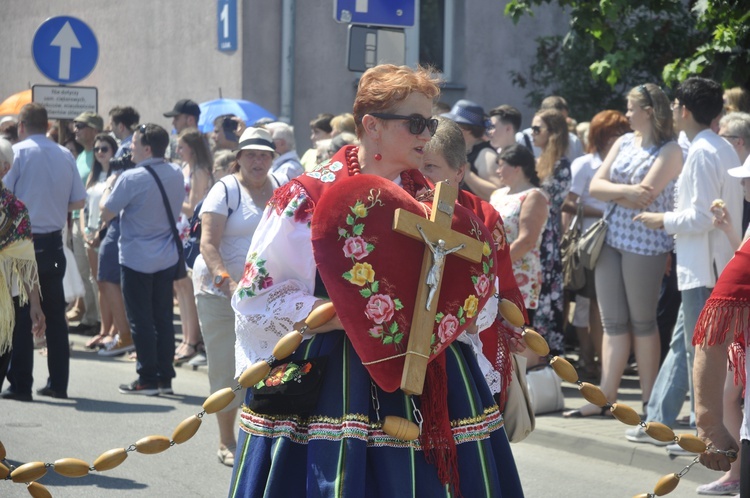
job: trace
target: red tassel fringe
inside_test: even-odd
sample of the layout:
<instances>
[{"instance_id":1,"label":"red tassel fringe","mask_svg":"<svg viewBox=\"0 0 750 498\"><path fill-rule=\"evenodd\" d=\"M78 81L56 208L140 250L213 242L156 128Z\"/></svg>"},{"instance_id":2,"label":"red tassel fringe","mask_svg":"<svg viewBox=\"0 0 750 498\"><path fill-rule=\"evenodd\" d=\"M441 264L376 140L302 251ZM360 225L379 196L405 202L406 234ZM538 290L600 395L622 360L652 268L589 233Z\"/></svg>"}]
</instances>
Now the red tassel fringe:
<instances>
[{"instance_id":1,"label":"red tassel fringe","mask_svg":"<svg viewBox=\"0 0 750 498\"><path fill-rule=\"evenodd\" d=\"M733 342L729 347L728 354L730 365L734 372L734 380L735 384L744 387L747 381L746 374L746 350L745 345L739 342Z\"/></svg>"},{"instance_id":2,"label":"red tassel fringe","mask_svg":"<svg viewBox=\"0 0 750 498\"><path fill-rule=\"evenodd\" d=\"M441 483L450 485L456 498L461 498L456 444L452 432L447 405L447 378L445 353L442 353L428 365L423 393L420 397L420 409L423 416L423 428L420 440L427 462L436 467Z\"/></svg>"},{"instance_id":3,"label":"red tassel fringe","mask_svg":"<svg viewBox=\"0 0 750 498\"><path fill-rule=\"evenodd\" d=\"M726 339L727 334L730 330L734 330L734 343L744 339L743 334L750 334L750 301L731 298L710 298L706 303L700 315L694 331L692 343L695 347L704 343L710 346L723 343Z\"/></svg>"}]
</instances>

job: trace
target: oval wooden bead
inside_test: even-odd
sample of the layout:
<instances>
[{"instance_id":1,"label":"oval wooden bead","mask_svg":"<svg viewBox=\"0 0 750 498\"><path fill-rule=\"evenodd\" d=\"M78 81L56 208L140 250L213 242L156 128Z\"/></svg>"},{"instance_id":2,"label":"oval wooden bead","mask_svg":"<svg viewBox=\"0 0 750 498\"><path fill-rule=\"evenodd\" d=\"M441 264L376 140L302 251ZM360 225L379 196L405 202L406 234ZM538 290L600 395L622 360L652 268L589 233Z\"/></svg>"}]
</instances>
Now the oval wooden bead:
<instances>
[{"instance_id":1,"label":"oval wooden bead","mask_svg":"<svg viewBox=\"0 0 750 498\"><path fill-rule=\"evenodd\" d=\"M6 450L2 442L0 440L0 460L5 460L7 455L6 452Z\"/></svg>"},{"instance_id":2,"label":"oval wooden bead","mask_svg":"<svg viewBox=\"0 0 750 498\"><path fill-rule=\"evenodd\" d=\"M707 447L705 443L698 437L692 434L682 434L677 437L677 444L682 448L690 452L699 454L705 452Z\"/></svg>"},{"instance_id":3,"label":"oval wooden bead","mask_svg":"<svg viewBox=\"0 0 750 498\"><path fill-rule=\"evenodd\" d=\"M260 360L249 367L239 376L239 384L244 388L250 388L262 380L267 376L271 369L270 365L266 361Z\"/></svg>"},{"instance_id":4,"label":"oval wooden bead","mask_svg":"<svg viewBox=\"0 0 750 498\"><path fill-rule=\"evenodd\" d=\"M531 329L527 328L523 331L522 335L526 344L532 351L541 356L547 356L550 351L549 347L545 339L537 332Z\"/></svg>"},{"instance_id":5,"label":"oval wooden bead","mask_svg":"<svg viewBox=\"0 0 750 498\"><path fill-rule=\"evenodd\" d=\"M172 440L177 444L181 444L192 438L201 426L202 420L195 415L194 415L184 420L177 426L172 435Z\"/></svg>"},{"instance_id":6,"label":"oval wooden bead","mask_svg":"<svg viewBox=\"0 0 750 498\"><path fill-rule=\"evenodd\" d=\"M43 476L48 472L44 462L29 462L18 467L10 473L13 482L18 483L25 483L35 481Z\"/></svg>"},{"instance_id":7,"label":"oval wooden bead","mask_svg":"<svg viewBox=\"0 0 750 498\"><path fill-rule=\"evenodd\" d=\"M579 377L575 368L572 364L565 359L557 356L554 356L550 362L550 364L558 376L564 380L571 383L576 383Z\"/></svg>"},{"instance_id":8,"label":"oval wooden bead","mask_svg":"<svg viewBox=\"0 0 750 498\"><path fill-rule=\"evenodd\" d=\"M664 442L671 442L675 440L675 435L671 428L661 423L655 422L648 422L645 428L645 432L654 439Z\"/></svg>"},{"instance_id":9,"label":"oval wooden bead","mask_svg":"<svg viewBox=\"0 0 750 498\"><path fill-rule=\"evenodd\" d=\"M305 323L309 329L315 329L323 325L332 319L336 314L336 312L332 302L329 301L319 306L311 312L305 320Z\"/></svg>"},{"instance_id":10,"label":"oval wooden bead","mask_svg":"<svg viewBox=\"0 0 750 498\"><path fill-rule=\"evenodd\" d=\"M667 494L671 492L676 488L679 483L680 477L676 474L672 473L664 476L659 480L654 488L654 494L657 496L662 496Z\"/></svg>"},{"instance_id":11,"label":"oval wooden bead","mask_svg":"<svg viewBox=\"0 0 750 498\"><path fill-rule=\"evenodd\" d=\"M36 482L31 482L27 487L29 494L34 498L52 498L52 494L48 491L46 487L41 484Z\"/></svg>"},{"instance_id":12,"label":"oval wooden bead","mask_svg":"<svg viewBox=\"0 0 750 498\"><path fill-rule=\"evenodd\" d=\"M10 472L8 468L1 461L0 463L0 480L6 479Z\"/></svg>"},{"instance_id":13,"label":"oval wooden bead","mask_svg":"<svg viewBox=\"0 0 750 498\"><path fill-rule=\"evenodd\" d=\"M635 498L649 498L649 494L647 493L642 493L632 497Z\"/></svg>"},{"instance_id":14,"label":"oval wooden bead","mask_svg":"<svg viewBox=\"0 0 750 498\"><path fill-rule=\"evenodd\" d=\"M234 398L235 394L232 388L227 387L219 390L209 396L203 404L203 409L209 414L217 412L221 410L230 404Z\"/></svg>"},{"instance_id":15,"label":"oval wooden bead","mask_svg":"<svg viewBox=\"0 0 750 498\"><path fill-rule=\"evenodd\" d=\"M596 406L603 407L608 404L606 397L599 387L589 383L583 382L579 387L580 392L585 399Z\"/></svg>"},{"instance_id":16,"label":"oval wooden bead","mask_svg":"<svg viewBox=\"0 0 750 498\"><path fill-rule=\"evenodd\" d=\"M151 435L153 436L148 436L141 439L135 443L136 451L143 454L156 454L164 451L169 448L171 444L170 441L167 437L158 435Z\"/></svg>"},{"instance_id":17,"label":"oval wooden bead","mask_svg":"<svg viewBox=\"0 0 750 498\"><path fill-rule=\"evenodd\" d=\"M94 462L93 466L98 472L110 470L120 465L128 456L127 451L123 448L116 449L113 449L101 454Z\"/></svg>"},{"instance_id":18,"label":"oval wooden bead","mask_svg":"<svg viewBox=\"0 0 750 498\"><path fill-rule=\"evenodd\" d=\"M82 460L74 458L63 458L65 459L60 459L54 462L54 471L59 474L64 476L73 478L78 477L83 477L89 473L89 464Z\"/></svg>"},{"instance_id":19,"label":"oval wooden bead","mask_svg":"<svg viewBox=\"0 0 750 498\"><path fill-rule=\"evenodd\" d=\"M621 422L625 424L634 426L638 425L641 421L640 417L636 411L631 407L627 405L614 403L611 410L614 417Z\"/></svg>"},{"instance_id":20,"label":"oval wooden bead","mask_svg":"<svg viewBox=\"0 0 750 498\"><path fill-rule=\"evenodd\" d=\"M273 356L277 359L283 359L289 356L298 348L302 341L304 335L295 330L288 333L278 341L273 350Z\"/></svg>"},{"instance_id":21,"label":"oval wooden bead","mask_svg":"<svg viewBox=\"0 0 750 498\"><path fill-rule=\"evenodd\" d=\"M499 312L505 320L515 326L521 328L524 324L524 318L523 314L517 306L512 302L507 299L501 299L498 308Z\"/></svg>"},{"instance_id":22,"label":"oval wooden bead","mask_svg":"<svg viewBox=\"0 0 750 498\"><path fill-rule=\"evenodd\" d=\"M382 428L385 433L397 439L409 441L417 439L419 436L419 426L416 424L404 418L395 416L386 416L382 425Z\"/></svg>"}]
</instances>

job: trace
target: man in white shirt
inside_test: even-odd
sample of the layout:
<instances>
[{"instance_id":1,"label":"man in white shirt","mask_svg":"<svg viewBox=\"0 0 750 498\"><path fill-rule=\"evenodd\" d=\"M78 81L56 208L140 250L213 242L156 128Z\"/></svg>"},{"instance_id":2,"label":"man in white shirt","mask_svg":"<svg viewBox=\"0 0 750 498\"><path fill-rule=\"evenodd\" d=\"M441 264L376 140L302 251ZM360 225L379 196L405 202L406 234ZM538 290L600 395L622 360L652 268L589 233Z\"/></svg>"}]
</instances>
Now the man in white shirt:
<instances>
[{"instance_id":1,"label":"man in white shirt","mask_svg":"<svg viewBox=\"0 0 750 498\"><path fill-rule=\"evenodd\" d=\"M304 173L304 169L296 152L295 147L294 130L292 126L282 122L274 122L266 125L266 129L270 132L278 155L274 161L272 166L272 170L275 175L285 175L290 180Z\"/></svg>"},{"instance_id":2,"label":"man in white shirt","mask_svg":"<svg viewBox=\"0 0 750 498\"><path fill-rule=\"evenodd\" d=\"M730 144L710 129L711 122L723 109L722 88L718 83L705 78L691 77L678 86L672 108L676 128L684 132L690 143L687 157L676 187L675 211L666 213L641 213L634 218L652 229L664 229L675 236L678 286L682 296L686 345L688 361L688 371L691 381L694 351L691 343L693 330L699 315L721 272L733 255L734 251L724 233L714 228L711 204L716 199L722 199L731 216L735 231L739 236L743 195L741 185L726 171L740 165L739 157Z\"/></svg>"}]
</instances>

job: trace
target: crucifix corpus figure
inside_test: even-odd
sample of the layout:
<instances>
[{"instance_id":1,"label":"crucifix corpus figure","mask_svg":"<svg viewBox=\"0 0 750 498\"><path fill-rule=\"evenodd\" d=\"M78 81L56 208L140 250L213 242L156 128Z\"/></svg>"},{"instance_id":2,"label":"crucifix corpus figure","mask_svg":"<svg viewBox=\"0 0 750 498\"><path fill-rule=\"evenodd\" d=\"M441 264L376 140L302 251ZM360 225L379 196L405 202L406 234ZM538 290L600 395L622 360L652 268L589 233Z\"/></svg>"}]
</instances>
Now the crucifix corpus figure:
<instances>
[{"instance_id":1,"label":"crucifix corpus figure","mask_svg":"<svg viewBox=\"0 0 750 498\"><path fill-rule=\"evenodd\" d=\"M425 242L426 246L430 249L433 255L433 263L427 275L425 283L430 289L425 306L428 311L431 307L433 300L441 279L446 256L465 248L465 244L461 244L451 249L445 249L445 240L439 239L436 243L432 243L428 238L421 226L418 223L416 226Z\"/></svg>"},{"instance_id":2,"label":"crucifix corpus figure","mask_svg":"<svg viewBox=\"0 0 750 498\"><path fill-rule=\"evenodd\" d=\"M428 219L403 209L397 209L394 214L393 229L400 233L424 242L426 246L424 252L416 301L415 309L411 324L402 378L400 387L405 393L418 395L422 393L427 365L429 359L431 339L435 325L436 310L446 256L453 254L464 259L477 263L481 261L483 244L478 240L451 229L455 204L458 192L457 188L444 182L439 182L435 190L432 211ZM420 306L422 302L426 303L425 307Z\"/></svg>"}]
</instances>

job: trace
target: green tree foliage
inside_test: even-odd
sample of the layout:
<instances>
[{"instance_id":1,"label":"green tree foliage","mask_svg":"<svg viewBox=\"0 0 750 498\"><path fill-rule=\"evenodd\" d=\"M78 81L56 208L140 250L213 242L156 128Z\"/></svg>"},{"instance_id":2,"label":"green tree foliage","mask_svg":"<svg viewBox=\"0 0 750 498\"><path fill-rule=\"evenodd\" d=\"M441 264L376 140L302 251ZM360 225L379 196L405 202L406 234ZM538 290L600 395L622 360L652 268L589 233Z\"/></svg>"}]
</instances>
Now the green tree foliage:
<instances>
[{"instance_id":1,"label":"green tree foliage","mask_svg":"<svg viewBox=\"0 0 750 498\"><path fill-rule=\"evenodd\" d=\"M745 0L693 0L692 4L676 0L512 0L506 5L505 14L517 23L524 15L533 15L532 7L544 4L554 4L563 8L570 16L570 27L566 36L538 37L536 58L527 72L511 72L514 84L529 89L527 97L531 105L536 106L545 95L562 94L568 100L573 116L580 120L589 119L598 111L607 108L624 109L624 96L631 87L645 82L672 85L694 74L715 78L728 86L747 83L750 70L750 17Z\"/></svg>"}]
</instances>

